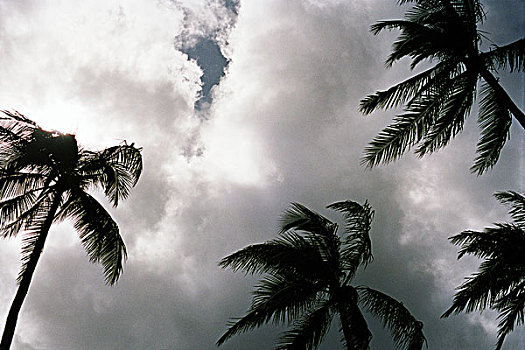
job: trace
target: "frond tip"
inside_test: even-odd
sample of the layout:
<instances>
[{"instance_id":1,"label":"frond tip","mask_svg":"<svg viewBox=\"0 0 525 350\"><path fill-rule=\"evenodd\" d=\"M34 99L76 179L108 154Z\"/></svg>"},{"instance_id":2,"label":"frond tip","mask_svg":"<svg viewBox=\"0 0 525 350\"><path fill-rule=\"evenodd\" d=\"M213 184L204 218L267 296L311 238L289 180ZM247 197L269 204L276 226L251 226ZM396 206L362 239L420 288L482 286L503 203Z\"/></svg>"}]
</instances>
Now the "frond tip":
<instances>
[{"instance_id":1,"label":"frond tip","mask_svg":"<svg viewBox=\"0 0 525 350\"><path fill-rule=\"evenodd\" d=\"M464 283L458 287L451 306L443 313L442 317L448 317L463 311L467 312L480 311L490 308L499 312L498 339L497 349L500 349L506 336L513 330L515 325L524 324L525 302L525 267L522 262L525 255L525 233L523 224L525 200L523 196L513 191L496 193L496 198L511 207L510 213L515 223L498 223L481 231L466 230L450 238L452 243L461 246L457 257L460 258L467 254L475 256L484 260L480 266L478 272L468 277Z\"/></svg>"}]
</instances>

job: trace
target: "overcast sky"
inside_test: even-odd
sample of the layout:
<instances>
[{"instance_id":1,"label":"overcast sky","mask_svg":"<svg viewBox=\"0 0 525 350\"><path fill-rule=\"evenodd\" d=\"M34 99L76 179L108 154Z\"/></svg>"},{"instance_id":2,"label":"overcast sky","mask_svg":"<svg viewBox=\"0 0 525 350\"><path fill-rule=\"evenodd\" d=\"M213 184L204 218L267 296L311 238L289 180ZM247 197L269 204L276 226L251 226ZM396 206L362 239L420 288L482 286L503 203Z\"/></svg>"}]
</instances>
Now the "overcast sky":
<instances>
[{"instance_id":1,"label":"overcast sky","mask_svg":"<svg viewBox=\"0 0 525 350\"><path fill-rule=\"evenodd\" d=\"M373 37L368 28L375 21L402 17L403 11L394 0L286 0L240 1L198 0L94 0L90 1L42 0L0 0L0 109L18 110L45 128L75 133L83 147L100 149L127 141L143 148L145 171L129 199L116 209L109 209L119 224L130 256L117 286L105 287L101 267L90 264L72 227L66 223L52 229L20 316L13 348L17 350L48 349L158 349L211 350L231 317L241 317L251 303L250 293L255 279L216 267L221 258L245 246L275 237L280 213L294 200L337 221L338 215L323 208L338 200L368 201L376 211L371 237L375 259L357 280L401 300L423 324L430 349L490 349L496 341L496 314L487 312L440 319L441 313L450 305L455 287L478 268L479 261L471 257L456 261L457 249L446 238L466 229L479 229L510 218L491 194L508 189L524 192L524 133L516 124L495 168L479 178L469 173L479 133L472 115L463 132L446 149L421 160L409 155L392 164L366 171L359 163L363 148L392 117L393 111L365 117L358 112L359 100L378 89L385 89L409 74L406 60L387 71L384 66L395 32ZM525 36L525 2L518 0L483 1L488 14L484 29L495 44L504 44ZM15 281L20 265L20 241L13 239L0 241L0 320L4 320L16 289ZM195 48L205 37L222 48L214 63L229 63L221 80L206 97L206 108L193 109L201 94L201 75L211 67L199 67ZM220 348L227 350L269 350L280 328L267 327L235 337ZM501 82L521 107L525 107L524 74L501 77ZM370 319L373 334L372 349L394 349L388 333ZM524 349L525 331L521 326L507 339L505 349ZM340 336L332 331L319 349L338 349Z\"/></svg>"}]
</instances>

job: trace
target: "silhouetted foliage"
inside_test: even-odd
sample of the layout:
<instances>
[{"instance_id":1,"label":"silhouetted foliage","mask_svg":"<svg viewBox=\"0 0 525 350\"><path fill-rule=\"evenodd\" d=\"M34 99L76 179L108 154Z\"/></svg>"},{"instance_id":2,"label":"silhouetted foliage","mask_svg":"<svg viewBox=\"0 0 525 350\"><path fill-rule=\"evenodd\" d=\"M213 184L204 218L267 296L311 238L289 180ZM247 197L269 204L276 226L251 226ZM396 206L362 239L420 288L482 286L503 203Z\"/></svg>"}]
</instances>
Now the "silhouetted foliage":
<instances>
[{"instance_id":1,"label":"silhouetted foliage","mask_svg":"<svg viewBox=\"0 0 525 350\"><path fill-rule=\"evenodd\" d=\"M360 110L367 115L375 110L404 106L405 113L399 115L369 143L364 152L363 163L370 167L396 160L412 147L416 146L415 152L419 157L433 152L447 145L451 139L463 130L465 118L469 115L477 94L477 83L481 80L481 85L478 121L482 133L477 146L477 157L471 171L479 175L496 164L501 150L509 136L513 115L525 129L525 116L505 91L494 74L501 70L522 72L525 67L525 38L503 46L492 46L489 51L482 52L479 48L485 35L478 28L485 18L482 4L477 0L399 0L400 4L411 2L414 6L406 12L405 19L381 21L371 26L371 30L375 35L384 30L399 29L401 33L393 45L393 50L386 62L387 67L404 57L410 57L412 69L422 62L436 62L434 66L386 90L368 96L361 101Z\"/></svg>"},{"instance_id":2,"label":"silhouetted foliage","mask_svg":"<svg viewBox=\"0 0 525 350\"><path fill-rule=\"evenodd\" d=\"M267 242L246 247L222 259L219 265L248 273L262 273L266 275L254 288L252 305L244 317L230 321L228 329L217 342L219 346L236 334L248 331L269 322L276 324L291 324L290 328L281 334L275 349L316 349L328 331L335 314L339 315L340 329L347 349L368 349L372 335L363 316L360 307L376 316L391 332L397 348L419 350L426 341L422 331L423 324L416 320L402 304L385 294L365 286L354 286L350 284L359 266L365 266L373 260L369 233L374 212L367 203L361 205L351 200L332 204L327 207L342 213L345 222L344 233L339 237L337 224L299 204L293 203L282 217L279 237Z\"/></svg>"},{"instance_id":3,"label":"silhouetted foliage","mask_svg":"<svg viewBox=\"0 0 525 350\"><path fill-rule=\"evenodd\" d=\"M512 191L496 193L496 197L500 202L510 205L509 212L513 219L514 223L498 223L493 227L486 228L481 232L468 230L450 238L452 243L461 246L458 259L467 254L486 259L481 263L478 273L471 276L458 288L452 305L441 317L447 317L462 311L471 312L477 310L481 311L487 308L491 308L499 312L499 323L497 349L501 348L506 336L513 330L515 325L524 324L525 300L525 196Z\"/></svg>"},{"instance_id":4,"label":"silhouetted foliage","mask_svg":"<svg viewBox=\"0 0 525 350\"><path fill-rule=\"evenodd\" d=\"M67 219L72 221L90 260L103 266L106 283L112 285L117 281L121 273L126 256L126 249L117 225L110 215L98 201L87 192L92 189L98 187L103 189L106 196L114 206L127 197L131 187L135 186L142 171L141 149L126 145L114 146L101 151L88 151L78 146L74 135L44 130L32 121L20 114L3 111L4 116L0 117L0 236L8 238L22 233L22 266L18 279L18 288L7 318L0 349L9 349L14 333L19 312L28 290L34 272L50 228L52 224Z\"/></svg>"}]
</instances>

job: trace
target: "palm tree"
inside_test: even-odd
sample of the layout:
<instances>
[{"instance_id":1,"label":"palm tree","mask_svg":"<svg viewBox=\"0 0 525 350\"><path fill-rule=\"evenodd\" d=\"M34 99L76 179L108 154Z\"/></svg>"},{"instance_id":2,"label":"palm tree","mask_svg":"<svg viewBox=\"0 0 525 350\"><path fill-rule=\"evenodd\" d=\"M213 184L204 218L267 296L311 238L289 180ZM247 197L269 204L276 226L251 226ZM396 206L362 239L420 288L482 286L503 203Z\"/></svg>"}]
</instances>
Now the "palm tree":
<instances>
[{"instance_id":1,"label":"palm tree","mask_svg":"<svg viewBox=\"0 0 525 350\"><path fill-rule=\"evenodd\" d=\"M422 323L416 320L403 305L386 294L365 286L354 286L350 284L360 266L366 267L373 259L369 234L374 211L367 203L361 205L351 200L332 204L327 207L343 214L345 225L344 234L340 238L337 224L299 204L295 203L283 214L279 236L267 242L246 247L222 259L219 265L248 273L267 273L255 288L252 306L242 318L231 321L228 329L217 342L218 347L234 335L253 329L271 321L275 324L292 324L290 329L281 334L275 349L316 349L328 331L334 316L339 315L340 326L347 349L367 349L372 336L359 306L375 315L391 331L396 347L403 349L421 349L425 340L422 330Z\"/></svg>"},{"instance_id":2,"label":"palm tree","mask_svg":"<svg viewBox=\"0 0 525 350\"><path fill-rule=\"evenodd\" d=\"M87 192L92 188L101 187L113 206L117 206L120 201L128 196L130 188L136 184L142 171L141 150L129 145L121 145L94 152L83 149L78 146L74 135L45 131L32 121L20 114L3 111L5 116L0 117L0 235L6 238L22 233L22 267L18 277L18 288L7 317L6 323L0 346L2 350L9 349L13 338L19 312L26 295L39 258L52 224L67 219L71 219L91 262L99 263L103 266L106 283L113 285L120 276L126 256L126 249L117 225L110 215L98 201Z\"/></svg>"},{"instance_id":3,"label":"palm tree","mask_svg":"<svg viewBox=\"0 0 525 350\"><path fill-rule=\"evenodd\" d=\"M480 232L468 230L450 238L453 244L462 246L459 252L458 259L467 254L473 255L486 260L480 264L479 272L469 277L466 282L459 286L452 305L441 317L448 317L453 314L457 314L464 310L469 312L491 308L499 312L498 338L497 349L501 349L506 335L513 331L515 325L524 324L525 315L525 196L512 191L496 193L496 197L501 203L510 205L509 213L513 219L514 223L499 223Z\"/></svg>"},{"instance_id":4,"label":"palm tree","mask_svg":"<svg viewBox=\"0 0 525 350\"><path fill-rule=\"evenodd\" d=\"M509 136L513 116L525 129L525 115L512 100L498 81L497 70L520 71L525 70L525 38L503 46L493 46L487 51L481 51L482 39L487 39L477 26L486 18L480 0L398 0L400 4L414 2L414 6L406 12L405 19L381 21L370 27L374 35L384 30L399 29L401 33L393 45L393 50L386 62L387 67L404 57L410 57L412 70L422 62L436 62L433 66L388 89L368 96L361 101L360 112L370 115L374 110L393 108L404 105L404 113L395 117L392 122L375 137L365 149L362 162L369 167L396 160L410 148L416 146L415 153L420 157L442 148L463 129L465 119L469 114L477 94L477 82L481 81L478 123L481 129L481 136L477 145L477 156L471 170L479 175L496 164L501 150Z\"/></svg>"}]
</instances>

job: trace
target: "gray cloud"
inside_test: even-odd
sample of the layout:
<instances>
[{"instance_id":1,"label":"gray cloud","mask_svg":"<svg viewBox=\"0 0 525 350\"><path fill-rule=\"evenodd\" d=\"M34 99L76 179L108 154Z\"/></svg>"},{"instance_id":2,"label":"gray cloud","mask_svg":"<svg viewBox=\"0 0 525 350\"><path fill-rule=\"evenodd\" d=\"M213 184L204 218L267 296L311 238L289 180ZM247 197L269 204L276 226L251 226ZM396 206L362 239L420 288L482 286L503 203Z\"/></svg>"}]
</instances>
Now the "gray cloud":
<instances>
[{"instance_id":1,"label":"gray cloud","mask_svg":"<svg viewBox=\"0 0 525 350\"><path fill-rule=\"evenodd\" d=\"M50 7L46 2L7 3L0 15L0 45L7 53L0 57L0 107L16 108L41 122L74 122L79 140L87 146L98 148L128 140L144 148L145 173L129 200L113 211L128 247L129 259L118 285L112 288L104 286L100 267L90 264L70 226L61 224L51 235L21 315L14 349L212 349L230 317L241 316L249 306L251 289L256 278L221 270L216 265L220 258L247 245L272 238L276 234L279 215L291 201L298 201L337 220L339 216L323 209L325 205L342 199L369 200L376 212L372 236L375 260L356 281L379 289L404 302L424 324L430 349L476 349L490 347L496 341L494 313L464 315L444 320L438 318L451 302L454 287L480 263L474 259L455 260L457 250L446 238L466 228L478 229L507 218L504 209L491 196L496 190L522 190L516 165L522 157L523 131L515 128L496 168L480 178L469 174L478 135L474 115L463 132L448 148L420 161L409 155L391 165L366 170L358 163L365 144L390 120L391 112L364 117L358 113L358 101L367 94L387 87L407 74L404 63L386 72L383 63L394 35L373 36L367 31L370 23L403 14L394 1L326 2L321 6L312 1L288 1L242 2L235 27L222 26L220 2L145 2L136 0L120 7L100 2L78 10L74 4ZM189 37L211 30L221 30L231 63L215 94L208 121L201 121L192 110L199 87L200 69L173 48L173 39L181 35ZM0 243L0 316L5 317L12 295L19 262L17 240ZM515 21L504 21L513 9L488 2L487 29L510 40L524 35ZM268 349L281 328L269 327L237 337L224 345L224 349ZM388 334L374 320L369 321L374 332L373 349L394 349ZM336 323L321 349L339 348ZM506 86L518 89L522 83L519 78L504 76ZM506 349L519 349L519 330L509 340ZM185 149L203 149L202 156L188 158ZM66 20L55 28L45 27L57 16Z\"/></svg>"}]
</instances>

